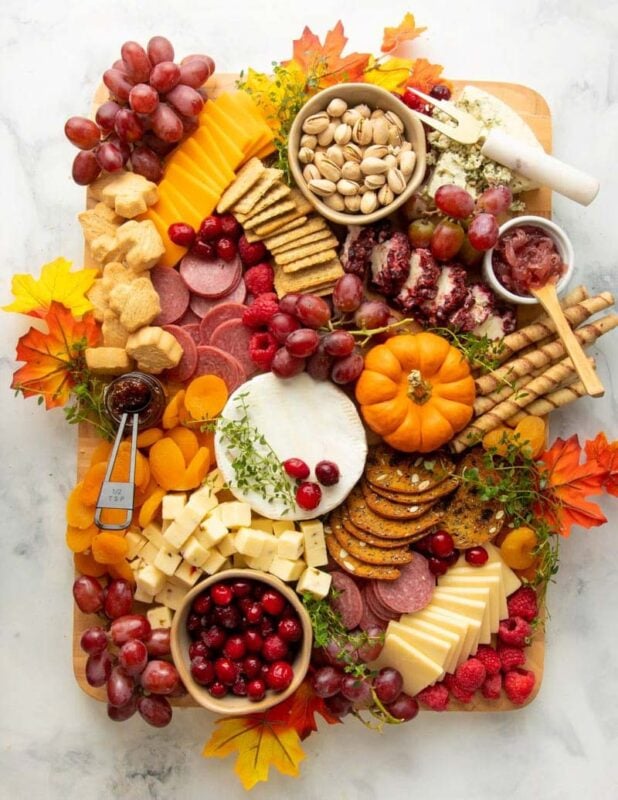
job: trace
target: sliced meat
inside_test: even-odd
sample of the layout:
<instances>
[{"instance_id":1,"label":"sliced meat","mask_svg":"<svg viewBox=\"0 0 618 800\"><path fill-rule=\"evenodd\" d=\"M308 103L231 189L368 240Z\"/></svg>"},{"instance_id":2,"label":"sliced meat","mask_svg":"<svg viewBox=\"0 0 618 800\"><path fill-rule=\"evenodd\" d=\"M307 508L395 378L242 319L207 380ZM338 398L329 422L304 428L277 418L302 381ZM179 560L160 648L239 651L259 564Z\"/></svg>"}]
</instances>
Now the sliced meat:
<instances>
[{"instance_id":1,"label":"sliced meat","mask_svg":"<svg viewBox=\"0 0 618 800\"><path fill-rule=\"evenodd\" d=\"M153 321L153 325L163 326L174 322L183 316L189 306L190 296L188 288L180 274L174 268L164 267L155 267L149 271L154 288L159 296L161 311Z\"/></svg>"},{"instance_id":2,"label":"sliced meat","mask_svg":"<svg viewBox=\"0 0 618 800\"><path fill-rule=\"evenodd\" d=\"M399 615L386 608L386 607L377 600L376 595L371 583L369 583L365 589L365 599L369 608L373 614L385 624L392 620L397 619Z\"/></svg>"},{"instance_id":3,"label":"sliced meat","mask_svg":"<svg viewBox=\"0 0 618 800\"><path fill-rule=\"evenodd\" d=\"M227 294L219 298L209 299L196 294L192 294L190 302L190 310L200 319L204 317L207 312L222 301L244 303L247 295L245 281L241 278L238 284Z\"/></svg>"},{"instance_id":4,"label":"sliced meat","mask_svg":"<svg viewBox=\"0 0 618 800\"><path fill-rule=\"evenodd\" d=\"M199 324L201 318L189 307L183 315L179 319L175 321L175 324L182 326L193 324Z\"/></svg>"},{"instance_id":5,"label":"sliced meat","mask_svg":"<svg viewBox=\"0 0 618 800\"><path fill-rule=\"evenodd\" d=\"M347 630L351 630L357 627L360 623L363 612L363 600L360 591L352 578L346 574L340 571L334 571L331 573L332 581L332 585L338 594L333 598L329 598L330 605L334 610L340 614L343 624Z\"/></svg>"},{"instance_id":6,"label":"sliced meat","mask_svg":"<svg viewBox=\"0 0 618 800\"><path fill-rule=\"evenodd\" d=\"M242 275L242 266L239 256L229 262L220 259L206 260L189 253L180 261L180 274L188 287L193 292L203 297L210 298L220 298L228 294L239 285ZM194 307L193 310L198 313Z\"/></svg>"},{"instance_id":7,"label":"sliced meat","mask_svg":"<svg viewBox=\"0 0 618 800\"><path fill-rule=\"evenodd\" d=\"M249 347L251 332L239 319L232 319L219 325L210 337L210 344L230 354L240 362L247 377L255 373L259 368L252 360L249 353Z\"/></svg>"},{"instance_id":8,"label":"sliced meat","mask_svg":"<svg viewBox=\"0 0 618 800\"><path fill-rule=\"evenodd\" d=\"M172 334L177 340L183 350L183 355L177 366L172 369L167 371L166 375L169 380L179 382L186 382L193 376L196 370L198 361L197 345L191 335L186 329L176 325L163 325L163 329Z\"/></svg>"},{"instance_id":9,"label":"sliced meat","mask_svg":"<svg viewBox=\"0 0 618 800\"><path fill-rule=\"evenodd\" d=\"M198 363L194 377L206 374L212 374L217 375L223 379L227 386L230 393L240 386L247 379L242 366L231 354L216 347L210 346L197 346Z\"/></svg>"},{"instance_id":10,"label":"sliced meat","mask_svg":"<svg viewBox=\"0 0 618 800\"><path fill-rule=\"evenodd\" d=\"M228 302L221 302L206 313L200 324L200 334L202 344L209 344L212 336L217 327L228 320L237 319L241 319L246 307L242 303Z\"/></svg>"},{"instance_id":11,"label":"sliced meat","mask_svg":"<svg viewBox=\"0 0 618 800\"><path fill-rule=\"evenodd\" d=\"M361 593L363 601L363 611L359 625L362 630L366 631L374 627L378 627L384 629L386 626L386 621L376 615L371 609L366 598L366 588L364 588Z\"/></svg>"},{"instance_id":12,"label":"sliced meat","mask_svg":"<svg viewBox=\"0 0 618 800\"><path fill-rule=\"evenodd\" d=\"M393 581L375 581L374 588L376 599L383 604L385 608L397 613L411 613L420 610L429 604L435 588L435 580L429 569L428 560L416 552L413 561L400 567L401 573L400 577Z\"/></svg>"},{"instance_id":13,"label":"sliced meat","mask_svg":"<svg viewBox=\"0 0 618 800\"><path fill-rule=\"evenodd\" d=\"M194 341L197 346L201 345L200 331L200 327L199 323L182 325L184 331L186 331Z\"/></svg>"}]
</instances>

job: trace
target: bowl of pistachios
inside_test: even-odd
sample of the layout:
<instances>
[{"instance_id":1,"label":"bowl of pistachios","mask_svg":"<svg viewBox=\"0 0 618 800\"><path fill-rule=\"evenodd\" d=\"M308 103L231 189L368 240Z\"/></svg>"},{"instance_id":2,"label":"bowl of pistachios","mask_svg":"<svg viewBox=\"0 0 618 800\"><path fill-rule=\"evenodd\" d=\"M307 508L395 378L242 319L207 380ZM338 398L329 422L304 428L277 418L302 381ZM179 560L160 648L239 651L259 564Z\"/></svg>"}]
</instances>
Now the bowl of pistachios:
<instances>
[{"instance_id":1,"label":"bowl of pistachios","mask_svg":"<svg viewBox=\"0 0 618 800\"><path fill-rule=\"evenodd\" d=\"M322 91L308 101L297 115L290 130L288 145L288 158L292 175L298 187L320 214L336 224L347 225L367 225L385 217L401 206L419 187L425 175L426 161L425 136L423 126L403 103L387 91L377 86L362 83L338 84Z\"/></svg>"}]
</instances>

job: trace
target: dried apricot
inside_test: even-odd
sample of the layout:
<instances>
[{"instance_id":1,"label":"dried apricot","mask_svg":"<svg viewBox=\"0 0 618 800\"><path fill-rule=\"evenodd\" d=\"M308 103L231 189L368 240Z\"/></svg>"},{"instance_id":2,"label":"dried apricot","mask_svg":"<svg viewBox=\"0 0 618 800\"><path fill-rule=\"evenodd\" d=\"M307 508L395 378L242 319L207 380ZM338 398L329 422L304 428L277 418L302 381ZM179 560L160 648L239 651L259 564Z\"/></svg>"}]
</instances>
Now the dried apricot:
<instances>
[{"instance_id":1,"label":"dried apricot","mask_svg":"<svg viewBox=\"0 0 618 800\"><path fill-rule=\"evenodd\" d=\"M83 530L88 528L94 524L94 508L83 503L81 499L81 493L83 486L83 482L79 482L75 487L70 494L66 506L66 518L68 525Z\"/></svg>"},{"instance_id":2,"label":"dried apricot","mask_svg":"<svg viewBox=\"0 0 618 800\"><path fill-rule=\"evenodd\" d=\"M129 480L131 455L131 445L130 441L123 441L119 447L111 477L111 481L126 482ZM136 486L146 486L150 478L148 459L138 451L136 454L135 473L135 482Z\"/></svg>"},{"instance_id":3,"label":"dried apricot","mask_svg":"<svg viewBox=\"0 0 618 800\"><path fill-rule=\"evenodd\" d=\"M81 553L90 548L93 537L98 533L98 529L94 524L88 528L82 530L71 526L67 526L65 539L68 548L75 553Z\"/></svg>"},{"instance_id":4,"label":"dried apricot","mask_svg":"<svg viewBox=\"0 0 618 800\"><path fill-rule=\"evenodd\" d=\"M187 468L181 483L174 488L181 490L187 490L194 489L201 485L208 471L210 464L210 453L208 449L204 447L199 449Z\"/></svg>"},{"instance_id":5,"label":"dried apricot","mask_svg":"<svg viewBox=\"0 0 618 800\"><path fill-rule=\"evenodd\" d=\"M537 571L540 565L540 559L536 557L531 566L525 569L515 570L519 578L525 581L532 583L534 582L537 576Z\"/></svg>"},{"instance_id":6,"label":"dried apricot","mask_svg":"<svg viewBox=\"0 0 618 800\"><path fill-rule=\"evenodd\" d=\"M500 547L500 551L503 559L508 566L514 569L526 569L532 566L537 558L534 552L538 542L537 535L531 528L525 527L520 527L512 530L505 537Z\"/></svg>"},{"instance_id":7,"label":"dried apricot","mask_svg":"<svg viewBox=\"0 0 618 800\"><path fill-rule=\"evenodd\" d=\"M128 544L124 537L107 532L101 532L94 537L92 541L92 554L95 561L104 564L113 564L123 560L128 552Z\"/></svg>"},{"instance_id":8,"label":"dried apricot","mask_svg":"<svg viewBox=\"0 0 618 800\"><path fill-rule=\"evenodd\" d=\"M512 433L506 426L500 426L485 434L482 440L482 445L485 450L495 449L498 454L505 455L507 452L508 445L511 440Z\"/></svg>"},{"instance_id":9,"label":"dried apricot","mask_svg":"<svg viewBox=\"0 0 618 800\"><path fill-rule=\"evenodd\" d=\"M90 466L100 462L107 462L111 453L112 447L112 443L104 440L98 443L91 454Z\"/></svg>"},{"instance_id":10,"label":"dried apricot","mask_svg":"<svg viewBox=\"0 0 618 800\"><path fill-rule=\"evenodd\" d=\"M150 428L139 432L137 439L137 446L141 449L147 449L164 436L164 432L159 428Z\"/></svg>"},{"instance_id":11,"label":"dried apricot","mask_svg":"<svg viewBox=\"0 0 618 800\"><path fill-rule=\"evenodd\" d=\"M80 500L87 506L96 506L97 502L105 476L107 468L107 463L102 461L94 464L88 469L83 478L82 483L82 488L80 492Z\"/></svg>"},{"instance_id":12,"label":"dried apricot","mask_svg":"<svg viewBox=\"0 0 618 800\"><path fill-rule=\"evenodd\" d=\"M101 523L106 524L121 524L125 522L127 512L125 509L111 508L105 508L101 510L100 519Z\"/></svg>"},{"instance_id":13,"label":"dried apricot","mask_svg":"<svg viewBox=\"0 0 618 800\"><path fill-rule=\"evenodd\" d=\"M156 480L150 475L150 479L145 489L138 487L135 488L134 501L134 508L140 508L147 499L158 486Z\"/></svg>"},{"instance_id":14,"label":"dried apricot","mask_svg":"<svg viewBox=\"0 0 618 800\"><path fill-rule=\"evenodd\" d=\"M157 486L146 500L142 504L139 515L139 524L141 528L145 527L152 521L161 505L163 497L166 493L166 490Z\"/></svg>"},{"instance_id":15,"label":"dried apricot","mask_svg":"<svg viewBox=\"0 0 618 800\"><path fill-rule=\"evenodd\" d=\"M216 375L203 375L192 380L185 391L184 404L191 417L196 420L213 419L221 413L228 399L228 390L224 381Z\"/></svg>"},{"instance_id":16,"label":"dried apricot","mask_svg":"<svg viewBox=\"0 0 618 800\"><path fill-rule=\"evenodd\" d=\"M183 455L187 467L198 451L199 447L197 436L187 427L179 426L168 431L167 435L178 445Z\"/></svg>"},{"instance_id":17,"label":"dried apricot","mask_svg":"<svg viewBox=\"0 0 618 800\"><path fill-rule=\"evenodd\" d=\"M199 446L202 447L208 447L211 454L211 458L214 458L214 431L210 430L203 431L193 430L197 437Z\"/></svg>"},{"instance_id":18,"label":"dried apricot","mask_svg":"<svg viewBox=\"0 0 618 800\"><path fill-rule=\"evenodd\" d=\"M135 584L135 577L132 569L129 563L124 559L116 563L108 565L108 571L111 577L115 579L122 579L127 580L130 584Z\"/></svg>"},{"instance_id":19,"label":"dried apricot","mask_svg":"<svg viewBox=\"0 0 618 800\"><path fill-rule=\"evenodd\" d=\"M100 577L106 573L107 569L106 565L96 562L91 553L74 553L74 563L76 571L81 574L93 577Z\"/></svg>"},{"instance_id":20,"label":"dried apricot","mask_svg":"<svg viewBox=\"0 0 618 800\"><path fill-rule=\"evenodd\" d=\"M514 440L526 455L531 458L536 458L545 449L546 441L546 426L544 418L532 415L523 418L517 425L512 435Z\"/></svg>"},{"instance_id":21,"label":"dried apricot","mask_svg":"<svg viewBox=\"0 0 618 800\"><path fill-rule=\"evenodd\" d=\"M162 425L164 429L170 429L178 426L181 422L181 415L183 417L185 392L184 390L180 390L173 396L166 406L162 419Z\"/></svg>"},{"instance_id":22,"label":"dried apricot","mask_svg":"<svg viewBox=\"0 0 618 800\"><path fill-rule=\"evenodd\" d=\"M151 472L156 481L164 490L175 490L183 480L185 471L185 461L182 452L178 446L171 438L165 437L157 442L150 448L149 457Z\"/></svg>"}]
</instances>

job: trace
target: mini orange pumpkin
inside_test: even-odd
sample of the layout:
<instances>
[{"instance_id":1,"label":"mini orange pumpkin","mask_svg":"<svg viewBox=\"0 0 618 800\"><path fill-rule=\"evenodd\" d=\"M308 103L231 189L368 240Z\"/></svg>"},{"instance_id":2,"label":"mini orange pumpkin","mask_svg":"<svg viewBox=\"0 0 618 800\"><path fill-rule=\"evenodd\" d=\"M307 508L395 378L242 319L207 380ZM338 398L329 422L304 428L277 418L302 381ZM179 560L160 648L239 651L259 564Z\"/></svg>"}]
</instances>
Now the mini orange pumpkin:
<instances>
[{"instance_id":1,"label":"mini orange pumpkin","mask_svg":"<svg viewBox=\"0 0 618 800\"><path fill-rule=\"evenodd\" d=\"M430 452L442 446L467 425L472 416L475 396L475 385L467 362L460 351L449 344L444 338L428 332L395 336L369 350L365 358L365 364L356 386L356 395L364 419L368 426L394 448L406 452Z\"/></svg>"}]
</instances>

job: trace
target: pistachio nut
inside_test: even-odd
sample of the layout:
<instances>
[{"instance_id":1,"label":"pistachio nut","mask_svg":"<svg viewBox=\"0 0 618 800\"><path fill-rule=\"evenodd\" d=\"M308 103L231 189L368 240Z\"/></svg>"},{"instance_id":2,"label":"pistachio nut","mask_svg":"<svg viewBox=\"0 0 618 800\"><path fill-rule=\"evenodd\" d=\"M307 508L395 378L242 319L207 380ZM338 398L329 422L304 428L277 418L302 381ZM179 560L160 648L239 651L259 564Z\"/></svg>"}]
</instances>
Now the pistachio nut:
<instances>
[{"instance_id":1,"label":"pistachio nut","mask_svg":"<svg viewBox=\"0 0 618 800\"><path fill-rule=\"evenodd\" d=\"M352 137L353 141L360 145L367 145L371 143L372 139L372 122L364 117L361 117L354 125L352 131Z\"/></svg>"},{"instance_id":2,"label":"pistachio nut","mask_svg":"<svg viewBox=\"0 0 618 800\"><path fill-rule=\"evenodd\" d=\"M387 184L384 184L378 192L378 200L382 206L386 206L393 202L395 196L393 192Z\"/></svg>"},{"instance_id":3,"label":"pistachio nut","mask_svg":"<svg viewBox=\"0 0 618 800\"><path fill-rule=\"evenodd\" d=\"M373 124L373 142L378 145L383 145L388 142L389 134L389 124L385 117L383 116L372 120Z\"/></svg>"},{"instance_id":4,"label":"pistachio nut","mask_svg":"<svg viewBox=\"0 0 618 800\"><path fill-rule=\"evenodd\" d=\"M402 136L400 132L395 125L391 124L389 128L388 139L389 145L396 146L400 146L402 143Z\"/></svg>"},{"instance_id":5,"label":"pistachio nut","mask_svg":"<svg viewBox=\"0 0 618 800\"><path fill-rule=\"evenodd\" d=\"M336 193L324 198L323 201L329 208L338 212L342 212L346 210L345 209L344 198L339 194Z\"/></svg>"},{"instance_id":6,"label":"pistachio nut","mask_svg":"<svg viewBox=\"0 0 618 800\"><path fill-rule=\"evenodd\" d=\"M327 147L334 141L334 133L337 126L334 122L330 122L326 128L317 136L318 144L322 146Z\"/></svg>"},{"instance_id":7,"label":"pistachio nut","mask_svg":"<svg viewBox=\"0 0 618 800\"><path fill-rule=\"evenodd\" d=\"M302 129L304 133L312 135L317 135L326 130L330 122L330 118L326 112L321 112L308 116L302 125Z\"/></svg>"},{"instance_id":8,"label":"pistachio nut","mask_svg":"<svg viewBox=\"0 0 618 800\"><path fill-rule=\"evenodd\" d=\"M388 111L385 113L385 117L392 125L396 126L397 130L401 133L404 133L405 127L401 119L394 111Z\"/></svg>"},{"instance_id":9,"label":"pistachio nut","mask_svg":"<svg viewBox=\"0 0 618 800\"><path fill-rule=\"evenodd\" d=\"M365 175L379 175L386 172L388 168L383 159L370 156L371 157L366 157L361 161L360 166L361 172Z\"/></svg>"},{"instance_id":10,"label":"pistachio nut","mask_svg":"<svg viewBox=\"0 0 618 800\"><path fill-rule=\"evenodd\" d=\"M303 164L307 164L312 163L315 155L313 149L306 147L301 147L298 153L298 160Z\"/></svg>"},{"instance_id":11,"label":"pistachio nut","mask_svg":"<svg viewBox=\"0 0 618 800\"><path fill-rule=\"evenodd\" d=\"M358 194L359 186L357 182L351 180L345 179L340 179L337 184L337 191L343 196L350 196Z\"/></svg>"},{"instance_id":12,"label":"pistachio nut","mask_svg":"<svg viewBox=\"0 0 618 800\"><path fill-rule=\"evenodd\" d=\"M388 170L387 177L387 183L393 193L397 195L402 193L407 185L407 181L400 169L394 168Z\"/></svg>"},{"instance_id":13,"label":"pistachio nut","mask_svg":"<svg viewBox=\"0 0 618 800\"><path fill-rule=\"evenodd\" d=\"M363 153L361 149L355 143L351 142L343 146L343 153L345 161L350 161L360 163L363 157Z\"/></svg>"},{"instance_id":14,"label":"pistachio nut","mask_svg":"<svg viewBox=\"0 0 618 800\"><path fill-rule=\"evenodd\" d=\"M373 174L365 176L364 184L369 190L376 191L383 186L386 182L386 177L383 173L382 175Z\"/></svg>"},{"instance_id":15,"label":"pistachio nut","mask_svg":"<svg viewBox=\"0 0 618 800\"><path fill-rule=\"evenodd\" d=\"M310 180L308 186L313 193L321 197L327 197L336 191L336 184L330 180L324 179Z\"/></svg>"},{"instance_id":16,"label":"pistachio nut","mask_svg":"<svg viewBox=\"0 0 618 800\"><path fill-rule=\"evenodd\" d=\"M342 178L350 180L359 182L362 178L362 173L359 164L354 161L346 161L341 168L341 174Z\"/></svg>"},{"instance_id":17,"label":"pistachio nut","mask_svg":"<svg viewBox=\"0 0 618 800\"><path fill-rule=\"evenodd\" d=\"M378 205L378 199L376 193L372 191L368 191L361 196L360 210L362 213L367 214L371 213L377 209Z\"/></svg>"},{"instance_id":18,"label":"pistachio nut","mask_svg":"<svg viewBox=\"0 0 618 800\"><path fill-rule=\"evenodd\" d=\"M344 159L342 147L338 144L333 144L327 148L326 152L326 156L341 168L344 163L345 159Z\"/></svg>"},{"instance_id":19,"label":"pistachio nut","mask_svg":"<svg viewBox=\"0 0 618 800\"><path fill-rule=\"evenodd\" d=\"M416 155L414 151L408 150L399 153L398 158L398 164L399 168L406 179L409 179L413 172L416 162Z\"/></svg>"},{"instance_id":20,"label":"pistachio nut","mask_svg":"<svg viewBox=\"0 0 618 800\"><path fill-rule=\"evenodd\" d=\"M341 177L341 170L339 166L325 154L316 154L315 163L322 177L330 181L335 182Z\"/></svg>"},{"instance_id":21,"label":"pistachio nut","mask_svg":"<svg viewBox=\"0 0 618 800\"><path fill-rule=\"evenodd\" d=\"M361 117L360 113L354 109L348 109L342 116L342 122L352 127Z\"/></svg>"},{"instance_id":22,"label":"pistachio nut","mask_svg":"<svg viewBox=\"0 0 618 800\"><path fill-rule=\"evenodd\" d=\"M361 197L358 193L357 195L346 196L343 198L346 211L353 213L357 213L360 209L361 205Z\"/></svg>"},{"instance_id":23,"label":"pistachio nut","mask_svg":"<svg viewBox=\"0 0 618 800\"><path fill-rule=\"evenodd\" d=\"M352 135L352 127L345 123L340 123L335 130L334 137L335 142L340 145L344 145L348 143L351 139Z\"/></svg>"},{"instance_id":24,"label":"pistachio nut","mask_svg":"<svg viewBox=\"0 0 618 800\"><path fill-rule=\"evenodd\" d=\"M373 157L375 158L382 159L389 153L389 149L386 145L380 144L374 144L367 146L362 157L366 158Z\"/></svg>"},{"instance_id":25,"label":"pistachio nut","mask_svg":"<svg viewBox=\"0 0 618 800\"><path fill-rule=\"evenodd\" d=\"M362 118L369 119L371 114L371 110L367 104L362 103L354 106L354 110L356 110Z\"/></svg>"},{"instance_id":26,"label":"pistachio nut","mask_svg":"<svg viewBox=\"0 0 618 800\"><path fill-rule=\"evenodd\" d=\"M321 178L321 175L315 164L308 164L303 170L303 177L308 184L312 180L317 180Z\"/></svg>"},{"instance_id":27,"label":"pistachio nut","mask_svg":"<svg viewBox=\"0 0 618 800\"><path fill-rule=\"evenodd\" d=\"M341 98L333 98L329 103L326 109L326 113L331 117L341 117L347 110L348 106L345 100Z\"/></svg>"},{"instance_id":28,"label":"pistachio nut","mask_svg":"<svg viewBox=\"0 0 618 800\"><path fill-rule=\"evenodd\" d=\"M409 141L405 140L404 139L401 143L400 148L400 152L403 152L412 150L412 145Z\"/></svg>"},{"instance_id":29,"label":"pistachio nut","mask_svg":"<svg viewBox=\"0 0 618 800\"><path fill-rule=\"evenodd\" d=\"M383 160L389 170L397 167L398 165L396 156L392 154L388 154Z\"/></svg>"},{"instance_id":30,"label":"pistachio nut","mask_svg":"<svg viewBox=\"0 0 618 800\"><path fill-rule=\"evenodd\" d=\"M371 112L370 119L375 119L379 118L384 117L385 113L383 109L377 108Z\"/></svg>"},{"instance_id":31,"label":"pistachio nut","mask_svg":"<svg viewBox=\"0 0 618 800\"><path fill-rule=\"evenodd\" d=\"M307 147L311 149L315 149L317 145L317 136L308 134L303 134L300 139L300 147Z\"/></svg>"}]
</instances>

